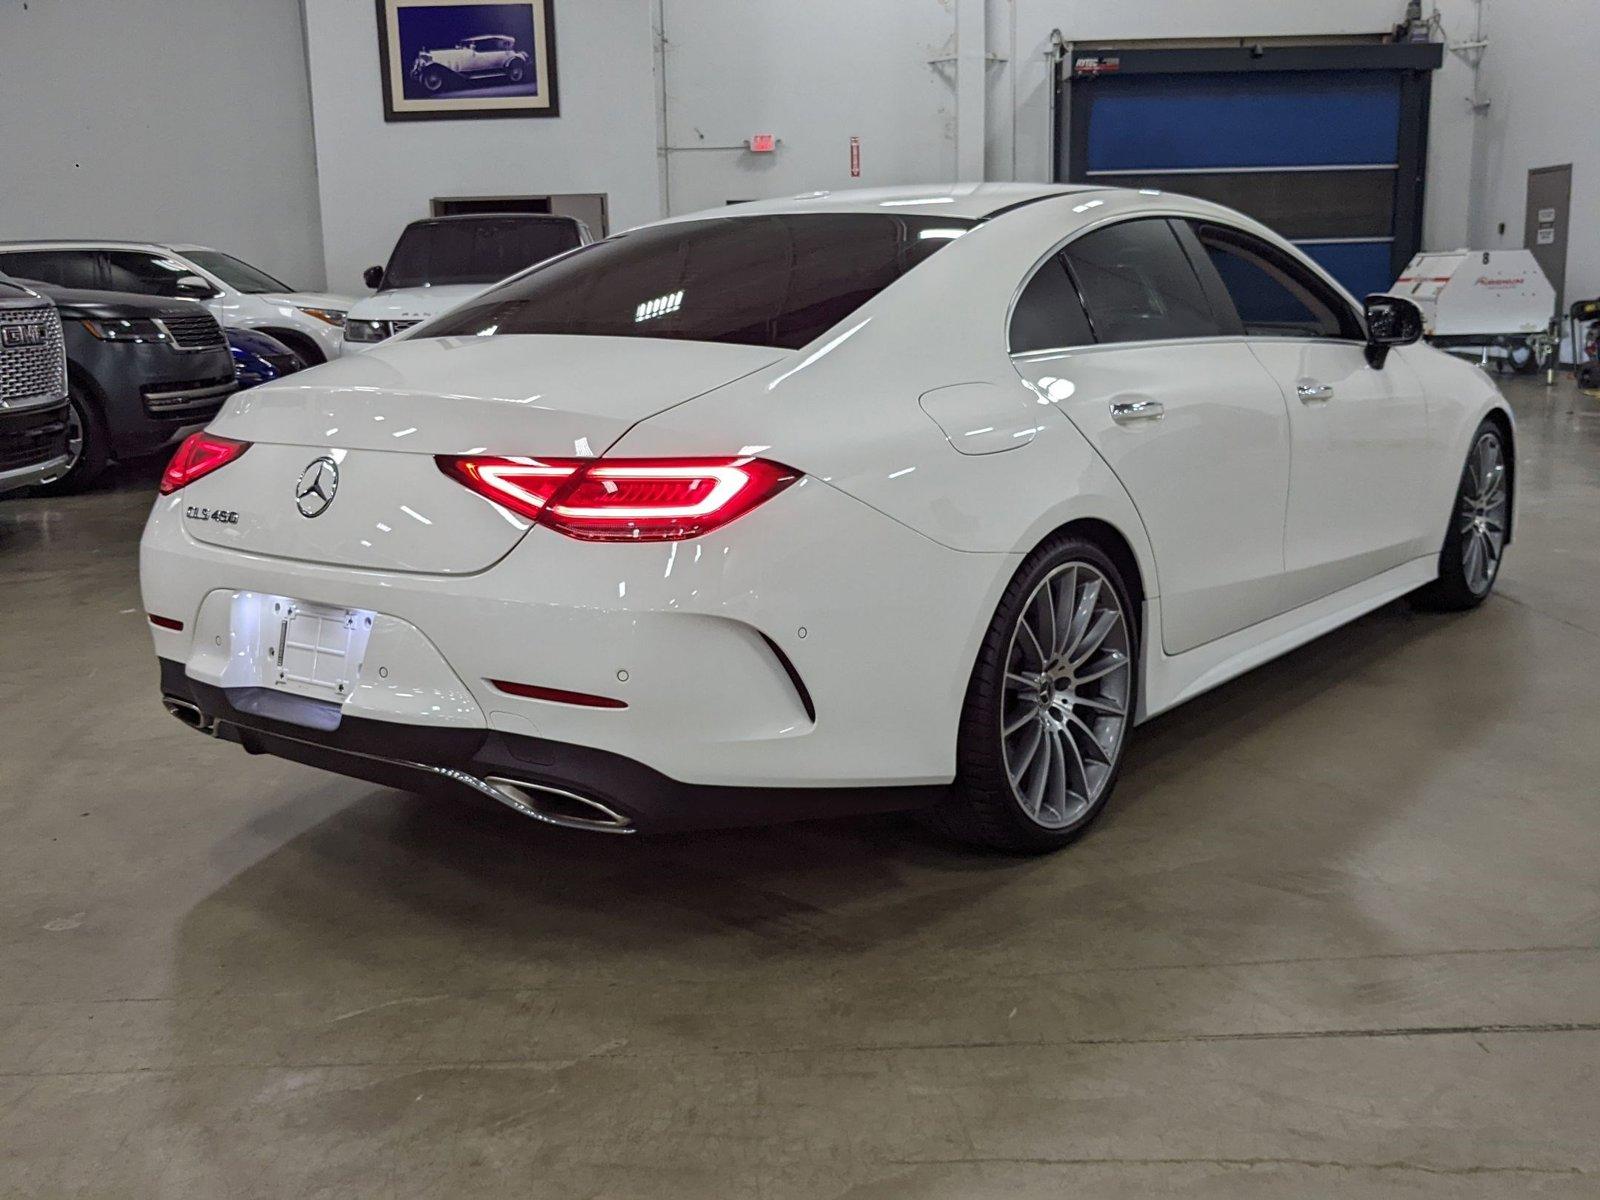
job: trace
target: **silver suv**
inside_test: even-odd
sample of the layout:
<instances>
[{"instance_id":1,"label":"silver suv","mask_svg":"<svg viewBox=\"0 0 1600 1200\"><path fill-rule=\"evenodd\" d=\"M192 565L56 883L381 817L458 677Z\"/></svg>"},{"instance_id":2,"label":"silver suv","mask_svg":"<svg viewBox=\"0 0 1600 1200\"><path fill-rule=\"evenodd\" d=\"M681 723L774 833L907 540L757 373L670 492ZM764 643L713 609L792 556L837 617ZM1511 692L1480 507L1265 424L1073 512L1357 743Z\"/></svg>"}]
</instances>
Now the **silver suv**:
<instances>
[{"instance_id":1,"label":"silver suv","mask_svg":"<svg viewBox=\"0 0 1600 1200\"><path fill-rule=\"evenodd\" d=\"M67 371L61 323L55 303L31 289L0 275L0 494L35 484L47 482L61 474L67 466Z\"/></svg>"}]
</instances>

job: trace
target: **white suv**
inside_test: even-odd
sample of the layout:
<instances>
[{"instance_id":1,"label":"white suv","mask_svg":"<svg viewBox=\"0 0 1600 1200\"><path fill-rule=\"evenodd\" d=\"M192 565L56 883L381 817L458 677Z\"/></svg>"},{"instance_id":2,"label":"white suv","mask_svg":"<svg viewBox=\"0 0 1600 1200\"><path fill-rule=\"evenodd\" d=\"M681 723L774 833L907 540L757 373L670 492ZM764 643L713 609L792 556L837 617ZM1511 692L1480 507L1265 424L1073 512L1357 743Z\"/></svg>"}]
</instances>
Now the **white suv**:
<instances>
[{"instance_id":1,"label":"white suv","mask_svg":"<svg viewBox=\"0 0 1600 1200\"><path fill-rule=\"evenodd\" d=\"M338 295L297 291L263 271L225 253L201 246L107 241L62 241L0 242L0 270L17 277L68 287L195 299L205 304L225 328L254 329L279 339L309 364L321 363L340 355L345 317L352 300Z\"/></svg>"},{"instance_id":2,"label":"white suv","mask_svg":"<svg viewBox=\"0 0 1600 1200\"><path fill-rule=\"evenodd\" d=\"M369 266L363 278L377 293L351 306L345 330L344 353L356 353L438 315L511 275L591 242L588 226L572 217L543 214L470 214L418 220L405 227L385 267Z\"/></svg>"}]
</instances>

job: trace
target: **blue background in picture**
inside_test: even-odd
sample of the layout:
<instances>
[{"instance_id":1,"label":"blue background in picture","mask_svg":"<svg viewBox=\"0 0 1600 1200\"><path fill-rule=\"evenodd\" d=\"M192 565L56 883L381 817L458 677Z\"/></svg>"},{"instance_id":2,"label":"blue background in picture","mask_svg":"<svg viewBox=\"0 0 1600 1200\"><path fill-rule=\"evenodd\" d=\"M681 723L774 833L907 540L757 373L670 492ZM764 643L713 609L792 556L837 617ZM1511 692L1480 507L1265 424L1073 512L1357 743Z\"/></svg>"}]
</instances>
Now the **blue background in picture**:
<instances>
[{"instance_id":1,"label":"blue background in picture","mask_svg":"<svg viewBox=\"0 0 1600 1200\"><path fill-rule=\"evenodd\" d=\"M439 5L411 6L397 8L401 60L404 74L404 96L408 99L473 99L492 96L529 96L537 94L534 8L526 2L453 6ZM410 75L411 65L423 48L438 50L453 47L461 38L491 34L507 35L516 38L516 49L530 55L529 72L521 84L511 84L500 74L477 80L451 78L449 85L434 95L426 92L419 81Z\"/></svg>"}]
</instances>

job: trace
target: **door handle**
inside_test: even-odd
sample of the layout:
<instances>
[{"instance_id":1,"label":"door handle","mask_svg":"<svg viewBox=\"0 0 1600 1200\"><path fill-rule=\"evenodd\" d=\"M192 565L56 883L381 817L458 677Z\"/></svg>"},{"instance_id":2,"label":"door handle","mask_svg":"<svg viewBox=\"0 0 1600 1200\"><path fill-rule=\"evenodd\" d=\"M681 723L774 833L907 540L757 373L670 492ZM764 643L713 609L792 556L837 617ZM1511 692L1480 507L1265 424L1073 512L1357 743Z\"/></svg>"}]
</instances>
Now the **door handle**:
<instances>
[{"instance_id":1,"label":"door handle","mask_svg":"<svg viewBox=\"0 0 1600 1200\"><path fill-rule=\"evenodd\" d=\"M1160 401L1146 399L1137 401L1113 403L1110 407L1112 419L1119 424L1126 424L1149 420L1158 420L1164 415L1164 406Z\"/></svg>"},{"instance_id":2,"label":"door handle","mask_svg":"<svg viewBox=\"0 0 1600 1200\"><path fill-rule=\"evenodd\" d=\"M1296 389L1299 399L1305 403L1323 402L1331 399L1335 393L1332 385L1322 384L1299 384Z\"/></svg>"}]
</instances>

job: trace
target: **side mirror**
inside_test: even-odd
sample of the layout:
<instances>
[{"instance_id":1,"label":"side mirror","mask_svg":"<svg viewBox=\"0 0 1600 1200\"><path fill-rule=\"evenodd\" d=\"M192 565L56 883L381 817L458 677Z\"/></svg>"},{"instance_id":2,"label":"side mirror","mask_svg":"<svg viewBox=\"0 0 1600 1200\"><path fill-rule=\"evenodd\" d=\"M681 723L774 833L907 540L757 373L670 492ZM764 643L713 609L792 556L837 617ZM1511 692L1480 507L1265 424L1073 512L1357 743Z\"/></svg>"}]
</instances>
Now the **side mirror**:
<instances>
[{"instance_id":1,"label":"side mirror","mask_svg":"<svg viewBox=\"0 0 1600 1200\"><path fill-rule=\"evenodd\" d=\"M363 280L368 288L376 290L381 287L384 275L384 267L374 265L367 268L363 273Z\"/></svg>"},{"instance_id":2,"label":"side mirror","mask_svg":"<svg viewBox=\"0 0 1600 1200\"><path fill-rule=\"evenodd\" d=\"M178 296L195 299L208 299L220 294L206 280L198 275L183 275L176 280L175 289Z\"/></svg>"},{"instance_id":3,"label":"side mirror","mask_svg":"<svg viewBox=\"0 0 1600 1200\"><path fill-rule=\"evenodd\" d=\"M1402 297L1381 293L1367 296L1365 303L1365 318L1368 331L1366 353L1369 364L1375 368L1382 368L1391 347L1413 344L1423 337L1423 319L1421 311L1414 302Z\"/></svg>"}]
</instances>

